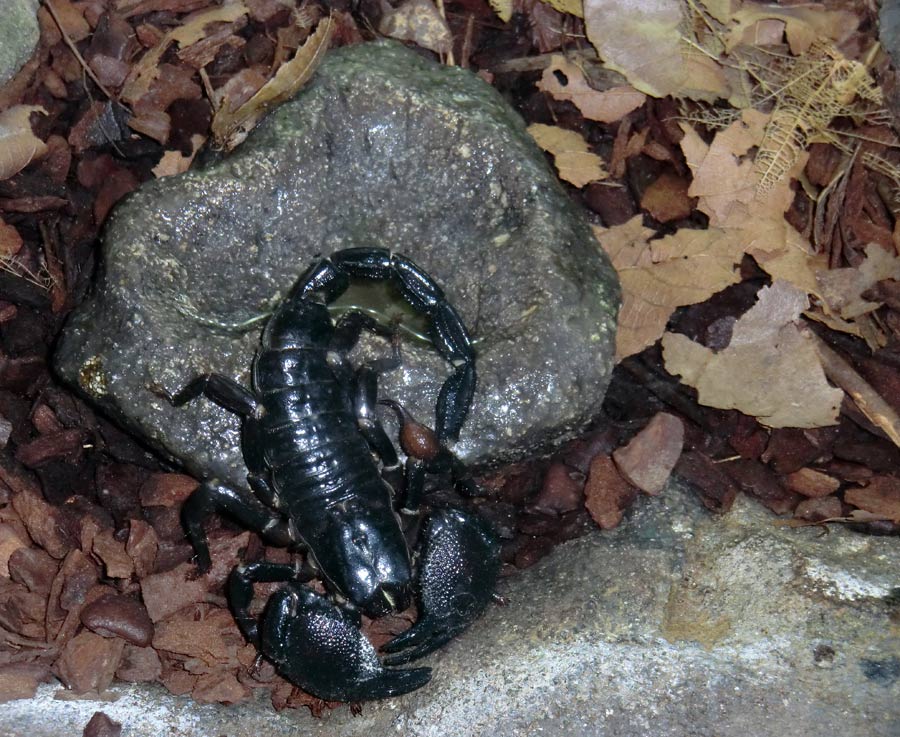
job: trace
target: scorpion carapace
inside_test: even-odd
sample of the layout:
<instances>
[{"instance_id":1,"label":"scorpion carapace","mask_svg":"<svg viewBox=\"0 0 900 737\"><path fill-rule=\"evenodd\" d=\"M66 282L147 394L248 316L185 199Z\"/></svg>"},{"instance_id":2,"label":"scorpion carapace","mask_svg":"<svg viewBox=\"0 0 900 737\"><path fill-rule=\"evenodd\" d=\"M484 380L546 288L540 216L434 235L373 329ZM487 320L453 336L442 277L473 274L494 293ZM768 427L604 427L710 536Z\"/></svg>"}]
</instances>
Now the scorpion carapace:
<instances>
[{"instance_id":1,"label":"scorpion carapace","mask_svg":"<svg viewBox=\"0 0 900 737\"><path fill-rule=\"evenodd\" d=\"M376 247L342 250L311 265L267 322L253 366L251 390L217 373L199 375L173 396L163 393L176 407L202 395L242 417L242 446L252 495L207 478L186 502L181 513L201 570L211 563L202 521L212 512L225 512L273 543L307 551L307 560L330 594L323 597L304 585L298 566L261 561L238 566L229 578L228 596L239 627L287 679L325 700L358 701L402 694L423 686L431 678L431 668L389 668L426 655L456 636L484 611L492 596L500 566L498 539L488 523L475 514L451 508L433 510L423 522L415 555L409 551L393 489L383 478L401 475L397 452L377 417L377 376L400 365L397 332L358 312L350 312L334 325L326 307L357 278L392 281L406 300L429 319L432 343L453 368L438 396L434 433L413 421L399 405L384 399L399 415L407 458L403 514L411 518L418 510L425 472L451 471L462 491L474 490L464 467L445 445L457 438L471 403L476 383L475 358L470 337L461 319L432 278L408 258ZM419 614L415 625L381 648L389 655L382 660L359 629L361 613L374 617L405 608L415 594ZM364 329L393 338L393 356L371 361L354 370L346 357ZM258 619L249 612L255 582L285 582Z\"/></svg>"}]
</instances>

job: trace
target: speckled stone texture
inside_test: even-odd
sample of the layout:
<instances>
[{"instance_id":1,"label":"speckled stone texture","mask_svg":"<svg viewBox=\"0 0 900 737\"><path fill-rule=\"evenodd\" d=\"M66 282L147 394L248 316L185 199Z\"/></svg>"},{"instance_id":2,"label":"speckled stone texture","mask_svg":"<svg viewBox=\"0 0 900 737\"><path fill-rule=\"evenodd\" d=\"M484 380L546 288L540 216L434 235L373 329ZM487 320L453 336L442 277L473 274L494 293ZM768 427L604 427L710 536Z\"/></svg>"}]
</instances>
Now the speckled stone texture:
<instances>
[{"instance_id":1,"label":"speckled stone texture","mask_svg":"<svg viewBox=\"0 0 900 737\"><path fill-rule=\"evenodd\" d=\"M157 689L116 686L117 702L54 701L52 686L42 687L39 699L6 703L0 710L0 737L18 735L27 723L29 737L60 737L78 734L96 708L122 723L127 737L188 734L194 737L366 737L397 734L406 737L751 737L896 737L900 732L900 601L897 572L900 568L900 539L860 535L833 525L827 535L818 528L775 527L773 515L743 496L728 515L712 518L682 486L672 483L659 498L641 498L621 527L563 545L539 565L500 584L508 606L494 606L461 637L422 662L435 668L432 682L412 695L364 705L358 717L345 706L317 721L303 711L274 713L264 700L228 707L200 705Z\"/></svg>"},{"instance_id":2,"label":"speckled stone texture","mask_svg":"<svg viewBox=\"0 0 900 737\"><path fill-rule=\"evenodd\" d=\"M147 184L116 210L105 236L104 269L94 296L77 311L66 330L56 359L59 372L122 421L186 464L195 474L214 474L239 486L244 482L236 419L205 400L174 410L145 388L154 382L175 391L196 374L210 370L230 375L246 384L259 329L235 336L209 323L239 323L267 311L316 255L354 246L382 246L408 255L434 276L463 316L477 342L480 387L456 450L466 461L482 463L517 458L553 447L585 425L598 409L610 374L619 291L614 272L598 247L581 211L571 202L517 115L493 89L465 70L438 65L398 45L378 42L331 52L308 89L276 111L228 158L209 157L203 168ZM406 341L403 368L384 376L382 394L398 399L423 421L432 422L434 402L448 367L427 343ZM371 338L368 350L385 355L386 343Z\"/></svg>"},{"instance_id":3,"label":"speckled stone texture","mask_svg":"<svg viewBox=\"0 0 900 737\"><path fill-rule=\"evenodd\" d=\"M30 57L37 45L39 37L39 30L37 18L38 0L1 0L0 5L0 87L10 80Z\"/></svg>"}]
</instances>

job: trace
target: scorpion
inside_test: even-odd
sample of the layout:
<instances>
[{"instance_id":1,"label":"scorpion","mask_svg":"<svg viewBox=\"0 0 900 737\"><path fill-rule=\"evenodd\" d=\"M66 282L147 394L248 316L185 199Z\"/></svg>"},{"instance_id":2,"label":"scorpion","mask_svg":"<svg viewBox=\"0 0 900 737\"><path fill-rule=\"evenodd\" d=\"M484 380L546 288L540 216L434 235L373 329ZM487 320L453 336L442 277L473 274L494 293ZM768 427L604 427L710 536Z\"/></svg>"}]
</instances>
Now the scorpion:
<instances>
[{"instance_id":1,"label":"scorpion","mask_svg":"<svg viewBox=\"0 0 900 737\"><path fill-rule=\"evenodd\" d=\"M404 694L424 686L431 678L430 667L395 668L433 652L467 628L489 605L500 569L499 540L491 525L477 514L450 507L432 509L421 523L414 552L407 543L405 521L418 514L426 473L451 473L461 493L478 493L461 461L446 446L457 439L475 393L475 353L465 324L433 278L406 256L375 247L345 249L312 263L267 321L252 367L252 389L216 372L198 375L174 395L159 387L154 390L176 407L202 396L242 418L241 443L250 491L231 487L214 478L205 479L183 505L182 519L202 572L212 565L203 521L219 511L261 534L268 542L307 553L308 579L296 563L245 562L234 569L227 580L227 597L240 630L285 678L324 700L355 702ZM352 278L392 282L412 308L427 317L432 344L453 369L438 394L434 431L417 422L395 401L378 399L378 374L400 366L399 334L360 311L350 311L334 323L327 307L347 289ZM418 613L416 624L383 646L384 659L360 630L361 614L374 619L407 608L415 597ZM346 357L364 330L392 338L392 357L372 360L355 369ZM394 408L400 422L400 444L407 456L404 468L376 413L378 403ZM283 582L258 618L250 613L254 582ZM405 477L402 510L387 479ZM324 596L303 583L314 575L325 584Z\"/></svg>"}]
</instances>

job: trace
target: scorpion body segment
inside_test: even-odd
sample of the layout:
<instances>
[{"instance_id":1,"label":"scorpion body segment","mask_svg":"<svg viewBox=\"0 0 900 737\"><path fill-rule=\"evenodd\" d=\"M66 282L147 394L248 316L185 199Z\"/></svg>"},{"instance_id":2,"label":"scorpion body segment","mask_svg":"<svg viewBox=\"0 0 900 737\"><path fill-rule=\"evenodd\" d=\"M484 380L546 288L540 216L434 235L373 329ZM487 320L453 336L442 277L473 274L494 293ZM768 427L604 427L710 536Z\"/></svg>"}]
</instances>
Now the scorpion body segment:
<instances>
[{"instance_id":1,"label":"scorpion body segment","mask_svg":"<svg viewBox=\"0 0 900 737\"><path fill-rule=\"evenodd\" d=\"M397 333L354 311L334 325L326 307L357 278L392 281L410 304L429 318L432 342L453 368L440 391L436 407L436 428L427 452L418 457L407 447L404 512L417 512L425 472L451 471L463 491L472 488L464 467L444 445L458 436L474 394L476 378L473 346L462 320L432 278L408 258L376 247L343 250L310 266L268 321L252 368L252 391L217 373L198 376L169 400L178 407L202 394L243 418L242 445L252 496L208 478L186 502L181 513L201 570L211 565L203 522L212 511L226 512L274 543L308 551L306 556L332 596L325 598L299 583L295 566L262 562L237 567L229 580L229 598L240 628L290 681L325 699L355 701L405 693L423 685L430 679L430 668L387 669L358 627L360 613L375 617L406 608L415 594L420 615L415 625L383 648L391 654L383 663L397 665L430 653L463 630L487 608L499 570L499 543L493 530L479 516L454 509L434 510L425 521L417 555L411 556L391 488L380 472L399 470L398 455L377 417L377 380L379 373L399 366ZM394 356L369 362L354 371L345 357L363 329L393 337ZM260 622L249 613L254 582L287 582L271 599ZM397 403L391 403L404 423L407 416Z\"/></svg>"}]
</instances>

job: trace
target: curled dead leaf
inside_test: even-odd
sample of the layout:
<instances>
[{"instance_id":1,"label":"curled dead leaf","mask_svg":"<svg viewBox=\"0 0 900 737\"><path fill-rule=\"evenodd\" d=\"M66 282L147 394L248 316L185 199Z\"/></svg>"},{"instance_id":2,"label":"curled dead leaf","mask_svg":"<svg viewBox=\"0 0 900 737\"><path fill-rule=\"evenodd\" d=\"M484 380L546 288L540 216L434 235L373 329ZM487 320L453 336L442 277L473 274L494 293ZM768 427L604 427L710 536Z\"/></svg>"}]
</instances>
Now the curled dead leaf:
<instances>
[{"instance_id":1,"label":"curled dead leaf","mask_svg":"<svg viewBox=\"0 0 900 737\"><path fill-rule=\"evenodd\" d=\"M39 112L46 115L47 111L42 106L16 105L0 113L0 180L8 179L20 171L32 161L44 155L47 151L47 145L33 134L29 118L32 112Z\"/></svg>"},{"instance_id":2,"label":"curled dead leaf","mask_svg":"<svg viewBox=\"0 0 900 737\"><path fill-rule=\"evenodd\" d=\"M329 16L321 21L315 31L299 49L293 59L280 67L274 76L248 100L235 109L231 107L230 101L225 98L213 118L211 128L215 145L226 150L231 150L241 143L264 116L276 105L293 97L315 72L329 47L334 28L333 18Z\"/></svg>"}]
</instances>

